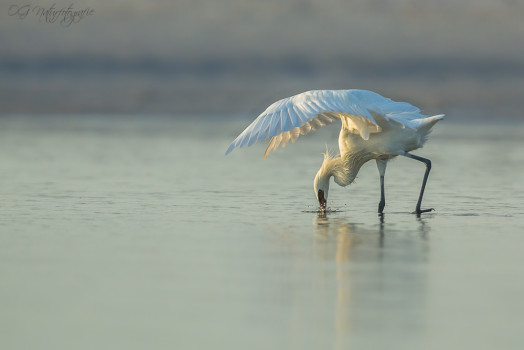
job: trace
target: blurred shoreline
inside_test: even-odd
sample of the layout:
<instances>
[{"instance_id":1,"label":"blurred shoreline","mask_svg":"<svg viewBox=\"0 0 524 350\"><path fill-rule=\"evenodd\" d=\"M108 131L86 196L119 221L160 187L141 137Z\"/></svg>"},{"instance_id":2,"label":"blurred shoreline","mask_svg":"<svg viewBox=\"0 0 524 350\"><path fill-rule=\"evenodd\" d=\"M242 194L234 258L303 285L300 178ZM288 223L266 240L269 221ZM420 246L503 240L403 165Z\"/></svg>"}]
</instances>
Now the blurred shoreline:
<instances>
[{"instance_id":1,"label":"blurred shoreline","mask_svg":"<svg viewBox=\"0 0 524 350\"><path fill-rule=\"evenodd\" d=\"M524 86L524 63L517 61L480 61L472 62L465 60L419 60L377 63L341 58L319 66L301 57L289 58L272 62L247 58L238 64L234 61L169 62L153 59L138 60L124 63L109 59L51 59L34 62L15 61L0 63L1 113L188 113L193 114L226 113L260 113L273 101L308 90L360 88L373 90L393 99L408 101L431 113L438 113L442 110L470 110L481 117L490 117L497 113L497 118L508 119L520 118L524 105L519 86Z\"/></svg>"},{"instance_id":2,"label":"blurred shoreline","mask_svg":"<svg viewBox=\"0 0 524 350\"><path fill-rule=\"evenodd\" d=\"M174 3L163 0L145 4L138 1L108 3L96 0L89 4L96 14L66 28L29 18L22 20L6 15L0 26L0 44L3 50L0 60L0 114L72 114L226 114L235 113L256 115L276 100L305 91L317 89L369 89L393 99L413 103L429 114L459 112L465 118L523 119L524 101L521 90L524 85L524 4L517 1L422 1L402 0L345 2L336 0L319 3L297 0L250 3L236 0L208 1L181 0Z\"/></svg>"}]
</instances>

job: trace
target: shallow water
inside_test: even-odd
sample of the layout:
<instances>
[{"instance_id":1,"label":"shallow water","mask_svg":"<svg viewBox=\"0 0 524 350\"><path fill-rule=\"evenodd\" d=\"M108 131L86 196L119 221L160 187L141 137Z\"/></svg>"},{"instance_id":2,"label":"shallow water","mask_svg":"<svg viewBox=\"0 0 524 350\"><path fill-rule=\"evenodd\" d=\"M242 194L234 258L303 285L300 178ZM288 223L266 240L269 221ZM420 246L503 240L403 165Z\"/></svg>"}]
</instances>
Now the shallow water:
<instances>
[{"instance_id":1,"label":"shallow water","mask_svg":"<svg viewBox=\"0 0 524 350\"><path fill-rule=\"evenodd\" d=\"M224 150L249 121L231 117L172 118L152 117L40 117L1 117L0 122L0 211L0 349L175 349L232 348L261 349L387 349L520 349L523 342L524 248L524 124L458 124L449 119L438 124L424 149L416 152L434 162L422 207L437 209L418 218L410 213L414 208L425 166L408 158L390 161L386 174L386 214L381 220L376 213L379 197L379 179L374 163L364 165L355 184L345 189L332 184L328 204L334 212L319 218L312 188L313 178L322 161L325 140L331 148L336 145L337 127L317 131L262 160L265 144L238 150L225 157Z\"/></svg>"}]
</instances>

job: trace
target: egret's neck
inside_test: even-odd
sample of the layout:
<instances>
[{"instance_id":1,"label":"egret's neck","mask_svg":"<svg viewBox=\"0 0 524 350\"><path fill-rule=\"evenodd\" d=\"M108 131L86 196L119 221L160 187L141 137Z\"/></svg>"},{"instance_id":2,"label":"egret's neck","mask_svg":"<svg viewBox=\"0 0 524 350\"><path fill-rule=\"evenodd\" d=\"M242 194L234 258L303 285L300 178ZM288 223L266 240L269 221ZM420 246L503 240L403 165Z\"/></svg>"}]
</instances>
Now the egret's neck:
<instances>
[{"instance_id":1,"label":"egret's neck","mask_svg":"<svg viewBox=\"0 0 524 350\"><path fill-rule=\"evenodd\" d=\"M362 165L371 159L368 153L361 153L347 153L342 156L331 158L326 158L322 166L323 174L328 177L333 176L336 183L341 186L346 186L353 183Z\"/></svg>"}]
</instances>

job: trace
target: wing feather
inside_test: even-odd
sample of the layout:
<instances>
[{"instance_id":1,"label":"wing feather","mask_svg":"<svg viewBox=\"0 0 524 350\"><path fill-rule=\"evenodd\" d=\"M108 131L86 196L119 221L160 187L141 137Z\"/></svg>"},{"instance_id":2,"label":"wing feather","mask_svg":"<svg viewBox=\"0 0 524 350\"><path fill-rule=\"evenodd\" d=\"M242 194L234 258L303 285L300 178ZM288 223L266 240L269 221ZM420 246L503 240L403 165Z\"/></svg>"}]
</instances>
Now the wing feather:
<instances>
[{"instance_id":1,"label":"wing feather","mask_svg":"<svg viewBox=\"0 0 524 350\"><path fill-rule=\"evenodd\" d=\"M274 136L270 141L270 142L267 147L264 155L264 159L267 158L267 157L271 151L272 151L279 147L277 146L279 145L282 138L281 133L280 135Z\"/></svg>"},{"instance_id":2,"label":"wing feather","mask_svg":"<svg viewBox=\"0 0 524 350\"><path fill-rule=\"evenodd\" d=\"M257 137L257 141L261 141L266 139L268 136L270 126L271 122L271 118L264 118L263 121L263 123L261 127Z\"/></svg>"},{"instance_id":3,"label":"wing feather","mask_svg":"<svg viewBox=\"0 0 524 350\"><path fill-rule=\"evenodd\" d=\"M302 123L300 119L292 107L290 107L287 108L287 112L289 116L291 124L293 127L291 130L298 126L302 125Z\"/></svg>"},{"instance_id":4,"label":"wing feather","mask_svg":"<svg viewBox=\"0 0 524 350\"><path fill-rule=\"evenodd\" d=\"M287 145L290 139L290 132L288 131L289 132L284 132L280 135L282 135L282 139L280 145L283 149Z\"/></svg>"},{"instance_id":5,"label":"wing feather","mask_svg":"<svg viewBox=\"0 0 524 350\"><path fill-rule=\"evenodd\" d=\"M318 118L323 124L324 125L328 125L332 123L333 121L333 119L328 115L324 114L320 114L318 117Z\"/></svg>"},{"instance_id":6,"label":"wing feather","mask_svg":"<svg viewBox=\"0 0 524 350\"><path fill-rule=\"evenodd\" d=\"M261 118L260 120L256 120L252 125L253 125L253 127L249 134L250 134L247 144L249 146L250 146L257 141L258 136L257 136L260 132L261 127L264 122L265 121Z\"/></svg>"},{"instance_id":7,"label":"wing feather","mask_svg":"<svg viewBox=\"0 0 524 350\"><path fill-rule=\"evenodd\" d=\"M290 135L292 143L293 143L297 140L300 135L300 128L298 127L296 127L290 131Z\"/></svg>"},{"instance_id":8,"label":"wing feather","mask_svg":"<svg viewBox=\"0 0 524 350\"><path fill-rule=\"evenodd\" d=\"M373 92L364 90L313 90L280 100L271 105L231 143L226 153L227 154L237 147L248 146L271 137L269 144L266 150L265 157L273 150L281 146L287 145L289 141L295 142L301 135L305 135L311 131L332 123L335 118L342 119L343 127L367 140L371 133L381 132L384 128L395 127L411 127L417 124L411 121L427 117L418 108L406 102L397 102Z\"/></svg>"},{"instance_id":9,"label":"wing feather","mask_svg":"<svg viewBox=\"0 0 524 350\"><path fill-rule=\"evenodd\" d=\"M314 118L309 121L310 126L311 124L311 129L314 130L315 130L319 129L322 125L322 124L319 120L319 119Z\"/></svg>"},{"instance_id":10,"label":"wing feather","mask_svg":"<svg viewBox=\"0 0 524 350\"><path fill-rule=\"evenodd\" d=\"M280 113L274 113L272 117L271 124L269 131L269 136L275 136L281 133L282 132L281 127L281 122Z\"/></svg>"},{"instance_id":11,"label":"wing feather","mask_svg":"<svg viewBox=\"0 0 524 350\"><path fill-rule=\"evenodd\" d=\"M305 135L309 133L311 130L311 126L308 121L307 123L300 127L299 130L300 128L300 133L301 135Z\"/></svg>"},{"instance_id":12,"label":"wing feather","mask_svg":"<svg viewBox=\"0 0 524 350\"><path fill-rule=\"evenodd\" d=\"M288 131L290 130L294 127L291 120L291 116L289 114L288 108L287 108L280 110L281 124L281 130L284 131Z\"/></svg>"},{"instance_id":13,"label":"wing feather","mask_svg":"<svg viewBox=\"0 0 524 350\"><path fill-rule=\"evenodd\" d=\"M306 123L307 123L308 119L304 114L302 110L301 110L296 106L293 103L291 107L300 120L300 125L296 125L298 126L302 125Z\"/></svg>"}]
</instances>

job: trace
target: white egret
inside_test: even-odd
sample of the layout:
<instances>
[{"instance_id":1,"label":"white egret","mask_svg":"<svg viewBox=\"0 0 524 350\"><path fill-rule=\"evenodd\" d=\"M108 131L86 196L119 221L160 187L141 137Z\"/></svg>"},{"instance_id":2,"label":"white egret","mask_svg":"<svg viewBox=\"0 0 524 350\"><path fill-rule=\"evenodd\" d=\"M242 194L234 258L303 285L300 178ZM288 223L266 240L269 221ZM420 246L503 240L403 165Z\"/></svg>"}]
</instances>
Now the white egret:
<instances>
[{"instance_id":1,"label":"white egret","mask_svg":"<svg viewBox=\"0 0 524 350\"><path fill-rule=\"evenodd\" d=\"M314 190L322 211L326 211L329 187L331 176L339 186L347 186L353 182L363 164L375 158L380 176L381 197L378 207L378 213L382 215L385 204L384 179L387 161L400 155L425 163L426 168L416 208L413 213L420 214L434 209L421 209L422 198L431 166L431 160L414 155L409 152L422 147L426 141L433 125L444 117L444 115L427 116L422 114L419 108L405 102L396 102L371 91L361 90L316 90L302 93L273 103L234 140L227 150L226 155L236 147L250 146L256 142L271 138L263 159L280 146L285 147L289 141L295 142L297 138L332 122L336 118L341 119L341 129L338 142L340 153L336 158L326 153L322 164L314 180Z\"/></svg>"}]
</instances>

